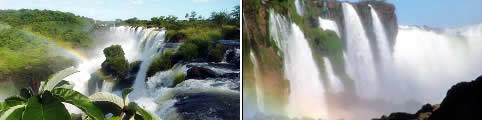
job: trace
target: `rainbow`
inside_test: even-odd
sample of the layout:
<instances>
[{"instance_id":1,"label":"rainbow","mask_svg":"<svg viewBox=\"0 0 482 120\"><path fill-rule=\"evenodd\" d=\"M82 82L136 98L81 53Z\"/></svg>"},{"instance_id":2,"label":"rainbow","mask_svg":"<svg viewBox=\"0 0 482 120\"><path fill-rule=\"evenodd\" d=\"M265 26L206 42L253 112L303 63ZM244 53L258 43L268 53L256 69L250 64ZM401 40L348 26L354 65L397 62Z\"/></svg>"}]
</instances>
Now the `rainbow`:
<instances>
[{"instance_id":1,"label":"rainbow","mask_svg":"<svg viewBox=\"0 0 482 120\"><path fill-rule=\"evenodd\" d=\"M65 42L58 40L54 40L46 37L37 33L32 32L27 30L20 29L16 29L20 31L25 35L35 38L40 41L46 43L46 45L56 48L60 48L62 51L62 53L66 53L68 55L66 56L71 56L75 59L81 61L89 61L89 57L83 52L73 48L72 47L71 43ZM12 27L8 25L2 24L0 24L0 31L6 29L12 29ZM104 78L107 76L102 73L103 72L98 71L94 72L100 76L100 77ZM65 55L60 55L60 54L58 55L63 56Z\"/></svg>"}]
</instances>

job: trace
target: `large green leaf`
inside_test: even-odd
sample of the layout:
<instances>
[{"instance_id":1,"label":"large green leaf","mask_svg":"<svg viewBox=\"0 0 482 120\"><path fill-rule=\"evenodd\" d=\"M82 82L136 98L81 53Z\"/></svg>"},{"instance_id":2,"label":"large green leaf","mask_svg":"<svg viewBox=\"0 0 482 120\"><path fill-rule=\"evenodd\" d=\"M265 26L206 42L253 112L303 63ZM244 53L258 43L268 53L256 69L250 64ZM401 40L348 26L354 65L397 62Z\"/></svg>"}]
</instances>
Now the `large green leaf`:
<instances>
[{"instance_id":1,"label":"large green leaf","mask_svg":"<svg viewBox=\"0 0 482 120\"><path fill-rule=\"evenodd\" d=\"M1 110L6 110L10 108L11 107L19 105L23 105L27 102L26 101L23 97L17 96L12 96L7 98L6 98L2 104L1 106L2 106Z\"/></svg>"},{"instance_id":2,"label":"large green leaf","mask_svg":"<svg viewBox=\"0 0 482 120\"><path fill-rule=\"evenodd\" d=\"M90 117L95 119L96 120L102 120L104 119L104 115L100 109L92 103L90 102L89 98L76 91L70 89L62 88L54 88L56 89L52 90L52 94L53 94L60 97L59 98L62 102L66 102L71 104L79 108Z\"/></svg>"},{"instance_id":3,"label":"large green leaf","mask_svg":"<svg viewBox=\"0 0 482 120\"><path fill-rule=\"evenodd\" d=\"M137 106L136 109L136 114L137 114L143 118L145 120L161 120L157 115L152 113L148 111L147 111L139 106Z\"/></svg>"},{"instance_id":4,"label":"large green leaf","mask_svg":"<svg viewBox=\"0 0 482 120\"><path fill-rule=\"evenodd\" d=\"M34 96L30 98L29 97L25 112L23 114L22 119L25 120L43 120L44 113L43 111L43 107L41 103L39 102L39 98L38 96Z\"/></svg>"},{"instance_id":5,"label":"large green leaf","mask_svg":"<svg viewBox=\"0 0 482 120\"><path fill-rule=\"evenodd\" d=\"M42 95L42 101L41 99L42 109L44 114L43 118L45 119L43 120L70 120L71 118L69 113L62 102L56 97L51 94L50 91L45 91Z\"/></svg>"},{"instance_id":6,"label":"large green leaf","mask_svg":"<svg viewBox=\"0 0 482 120\"><path fill-rule=\"evenodd\" d=\"M121 118L119 117L113 117L106 119L107 120L121 120Z\"/></svg>"},{"instance_id":7,"label":"large green leaf","mask_svg":"<svg viewBox=\"0 0 482 120\"><path fill-rule=\"evenodd\" d=\"M122 97L124 101L124 105L130 104L129 103L128 98L128 94L133 91L133 88L127 88L123 89L122 93Z\"/></svg>"},{"instance_id":8,"label":"large green leaf","mask_svg":"<svg viewBox=\"0 0 482 120\"><path fill-rule=\"evenodd\" d=\"M25 105L19 105L11 107L10 108L1 114L0 119L1 120L20 120L23 112L25 109Z\"/></svg>"},{"instance_id":9,"label":"large green leaf","mask_svg":"<svg viewBox=\"0 0 482 120\"><path fill-rule=\"evenodd\" d=\"M71 67L66 69L65 69L57 73L44 84L41 88L41 92L48 91L49 91L55 88L55 86L61 82L64 78L77 72L80 72L73 67Z\"/></svg>"},{"instance_id":10,"label":"large green leaf","mask_svg":"<svg viewBox=\"0 0 482 120\"><path fill-rule=\"evenodd\" d=\"M100 101L111 102L117 105L121 108L124 108L125 106L123 99L116 95L111 93L105 92L99 92L94 94L90 96L89 95L89 100L93 102ZM125 100L128 101L128 100L129 99Z\"/></svg>"}]
</instances>

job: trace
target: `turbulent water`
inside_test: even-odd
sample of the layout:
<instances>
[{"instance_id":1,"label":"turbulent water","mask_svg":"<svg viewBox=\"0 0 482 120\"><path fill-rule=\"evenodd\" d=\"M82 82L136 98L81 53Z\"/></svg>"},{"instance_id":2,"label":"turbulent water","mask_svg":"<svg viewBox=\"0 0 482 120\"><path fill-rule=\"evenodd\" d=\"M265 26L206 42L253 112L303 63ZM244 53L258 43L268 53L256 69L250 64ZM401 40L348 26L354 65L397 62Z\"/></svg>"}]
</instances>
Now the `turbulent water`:
<instances>
[{"instance_id":1,"label":"turbulent water","mask_svg":"<svg viewBox=\"0 0 482 120\"><path fill-rule=\"evenodd\" d=\"M146 72L153 59L165 50L170 49L176 49L182 44L176 43L164 43L166 29L119 26L108 28L100 37L103 41L99 43L92 51L87 59L80 60L79 64L77 68L80 72L72 75L65 79L74 84L74 90L78 91L86 95L101 91L114 93L120 95L120 89L114 89L114 82L109 82L110 80L103 80L93 73L99 69L105 58L102 53L103 49L112 45L121 45L129 62L142 61L138 73L128 74L135 77L134 83L131 87L135 89L129 96L130 100L137 103L145 109L157 114L164 119L234 119L239 117L239 69L233 61L239 61L239 42L228 40L220 40L220 43L231 47L225 52L225 60L220 63L209 63L205 62L191 63L180 63L168 70L159 72L151 77L146 78ZM175 86L174 83L175 76L182 74L187 75L187 70L195 66L198 67L206 68L215 72L216 77L203 79L189 79ZM73 106L67 105L70 111L76 113L82 112ZM226 56L234 53L229 59ZM99 83L94 81L102 81Z\"/></svg>"},{"instance_id":2,"label":"turbulent water","mask_svg":"<svg viewBox=\"0 0 482 120\"><path fill-rule=\"evenodd\" d=\"M354 89L349 85L345 85L344 78L338 75L344 74L334 70L332 63L328 57L323 57L324 68L317 68L308 42L296 24L291 23L284 17L270 10L269 25L270 36L282 51L281 55L284 59L284 77L290 81L289 101L286 107L286 115L291 118L296 117L320 118L369 119L385 114L395 112L416 112L422 104L428 103L435 104L440 103L445 96L447 90L453 85L462 81L470 81L482 74L482 69L476 66L482 66L482 24L453 28L436 29L424 27L399 25L394 47L390 47L384 24L380 19L375 8L370 5L371 23L375 35L373 39L367 37L365 27L362 23L357 12L350 3L342 3L343 17L343 23L337 23L329 19L319 18L321 29L335 31L340 38L343 34L345 46L343 53L346 73L350 79L354 80ZM263 113L270 113L269 108L263 108L263 88L256 88L257 111ZM259 64L253 52L249 58L254 63L255 79L259 79L257 64ZM349 89L355 90L354 98L344 92ZM338 24L344 24L343 33L338 29ZM325 74L320 74L320 70L325 70ZM256 85L261 84L261 80L257 80ZM328 96L327 92L336 94ZM269 117L265 119L273 119Z\"/></svg>"}]
</instances>

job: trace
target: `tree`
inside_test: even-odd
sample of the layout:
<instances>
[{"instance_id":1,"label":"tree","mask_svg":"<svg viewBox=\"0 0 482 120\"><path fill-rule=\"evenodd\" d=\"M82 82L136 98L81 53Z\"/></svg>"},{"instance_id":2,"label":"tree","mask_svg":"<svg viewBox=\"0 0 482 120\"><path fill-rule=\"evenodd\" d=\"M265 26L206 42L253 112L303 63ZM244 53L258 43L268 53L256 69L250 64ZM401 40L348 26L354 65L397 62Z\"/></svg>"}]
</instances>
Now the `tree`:
<instances>
[{"instance_id":1,"label":"tree","mask_svg":"<svg viewBox=\"0 0 482 120\"><path fill-rule=\"evenodd\" d=\"M68 103L73 105L77 107L87 114L89 118L97 120L104 120L104 115L99 108L89 101L88 97L85 96L78 92L71 89L72 85L66 81L62 80L66 77L74 73L79 72L72 67L66 69L59 72L53 76L46 82L42 82L38 93L35 93L30 89L25 88L21 90L20 96L13 96L6 99L1 103L0 112L0 120L21 120L19 119L27 120L69 120L71 119L70 115L65 107L63 103Z\"/></svg>"},{"instance_id":2,"label":"tree","mask_svg":"<svg viewBox=\"0 0 482 120\"><path fill-rule=\"evenodd\" d=\"M111 75L116 77L120 77L121 79L125 78L126 75L127 77L128 69L129 65L127 60L124 55L126 55L125 54L121 46L119 45L112 45L112 46L105 48L103 51L106 58L106 60L101 64L102 68L101 68L103 73L107 75Z\"/></svg>"},{"instance_id":3,"label":"tree","mask_svg":"<svg viewBox=\"0 0 482 120\"><path fill-rule=\"evenodd\" d=\"M227 23L230 19L230 15L227 12L223 11L221 12L212 12L210 19L211 20L215 23L219 25L223 25Z\"/></svg>"},{"instance_id":4,"label":"tree","mask_svg":"<svg viewBox=\"0 0 482 120\"><path fill-rule=\"evenodd\" d=\"M138 20L139 19L135 17L133 18L127 19L125 22L128 24L136 24Z\"/></svg>"}]
</instances>

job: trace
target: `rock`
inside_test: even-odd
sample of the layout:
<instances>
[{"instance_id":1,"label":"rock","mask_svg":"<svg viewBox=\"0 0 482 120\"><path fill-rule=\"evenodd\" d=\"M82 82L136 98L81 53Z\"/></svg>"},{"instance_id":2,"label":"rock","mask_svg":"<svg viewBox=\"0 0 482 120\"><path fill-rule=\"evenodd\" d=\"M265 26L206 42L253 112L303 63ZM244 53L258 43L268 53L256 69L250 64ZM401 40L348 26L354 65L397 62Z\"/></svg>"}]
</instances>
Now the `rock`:
<instances>
[{"instance_id":1,"label":"rock","mask_svg":"<svg viewBox=\"0 0 482 120\"><path fill-rule=\"evenodd\" d=\"M372 119L375 120L436 120L481 120L482 116L480 115L482 106L482 76L479 76L476 80L469 82L461 82L451 87L448 92L446 96L440 105L438 104L434 105L426 104L419 110L415 114L405 113L392 113L388 117L384 115L379 119Z\"/></svg>"},{"instance_id":2,"label":"rock","mask_svg":"<svg viewBox=\"0 0 482 120\"><path fill-rule=\"evenodd\" d=\"M207 93L185 93L181 94L177 94L175 97L178 101L174 105L178 114L184 119L212 119L216 120L218 119L233 120L240 119L240 99L239 94L229 94Z\"/></svg>"},{"instance_id":3,"label":"rock","mask_svg":"<svg viewBox=\"0 0 482 120\"><path fill-rule=\"evenodd\" d=\"M433 113L428 120L438 120L442 119L453 120L481 120L482 118L481 112L482 104L482 76L479 76L476 80L469 82L461 82L451 87L448 92L446 96L440 105L440 108L433 112Z\"/></svg>"},{"instance_id":4,"label":"rock","mask_svg":"<svg viewBox=\"0 0 482 120\"><path fill-rule=\"evenodd\" d=\"M209 69L195 66L194 66L188 70L187 73L186 79L198 79L213 78L217 76L215 72Z\"/></svg>"},{"instance_id":5,"label":"rock","mask_svg":"<svg viewBox=\"0 0 482 120\"><path fill-rule=\"evenodd\" d=\"M239 78L239 73L227 73L220 76L223 78L227 78L232 79Z\"/></svg>"},{"instance_id":6,"label":"rock","mask_svg":"<svg viewBox=\"0 0 482 120\"><path fill-rule=\"evenodd\" d=\"M231 64L237 66L235 67L239 69L240 64L240 60L239 51L238 53L236 49L229 49L231 50L227 50L227 54L225 55L226 59L226 63L227 62Z\"/></svg>"},{"instance_id":7,"label":"rock","mask_svg":"<svg viewBox=\"0 0 482 120\"><path fill-rule=\"evenodd\" d=\"M391 113L388 117L384 116L383 116L379 119L372 119L375 120L415 120L416 118L417 117L413 114L401 112L397 112L395 113Z\"/></svg>"}]
</instances>

